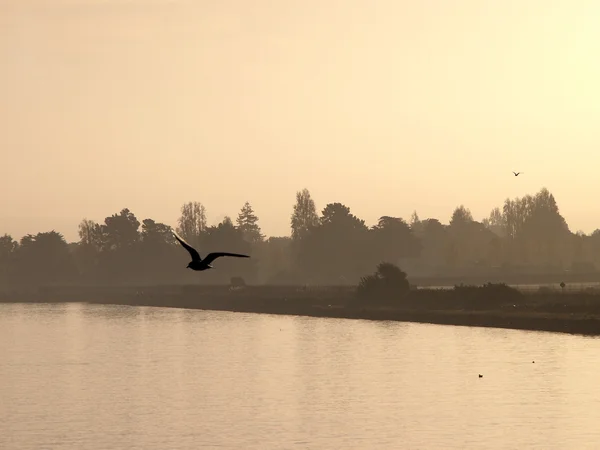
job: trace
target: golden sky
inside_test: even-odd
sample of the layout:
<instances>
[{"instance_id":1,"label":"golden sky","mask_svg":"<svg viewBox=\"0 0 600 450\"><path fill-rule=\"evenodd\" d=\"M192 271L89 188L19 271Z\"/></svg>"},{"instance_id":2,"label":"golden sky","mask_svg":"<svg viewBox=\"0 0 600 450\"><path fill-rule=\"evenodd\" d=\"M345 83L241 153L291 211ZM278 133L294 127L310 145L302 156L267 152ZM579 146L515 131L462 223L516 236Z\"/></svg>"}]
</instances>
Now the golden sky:
<instances>
[{"instance_id":1,"label":"golden sky","mask_svg":"<svg viewBox=\"0 0 600 450\"><path fill-rule=\"evenodd\" d=\"M572 231L600 229L600 208L596 206L600 191L600 3L596 0L217 0L1 0L0 5L0 230L16 236L55 228L73 240L82 217L99 221L127 206L141 219L149 217L174 225L182 202L199 200L207 207L209 224L227 215L235 216L245 201L251 201L266 235L287 235L295 191L308 187L320 210L329 202L340 201L371 225L383 214L408 218L415 208L422 218L435 217L447 223L454 208L463 202L479 221L508 197L522 196L546 186L554 195ZM524 172L515 179L512 170Z\"/></svg>"}]
</instances>

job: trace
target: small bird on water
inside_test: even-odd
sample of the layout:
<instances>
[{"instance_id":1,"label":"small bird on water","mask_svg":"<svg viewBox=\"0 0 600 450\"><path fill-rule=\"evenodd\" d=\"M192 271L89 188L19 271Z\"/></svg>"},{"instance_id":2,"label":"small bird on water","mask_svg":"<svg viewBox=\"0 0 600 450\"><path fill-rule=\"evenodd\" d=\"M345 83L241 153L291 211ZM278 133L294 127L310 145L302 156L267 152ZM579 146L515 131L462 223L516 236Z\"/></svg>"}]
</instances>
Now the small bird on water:
<instances>
[{"instance_id":1,"label":"small bird on water","mask_svg":"<svg viewBox=\"0 0 600 450\"><path fill-rule=\"evenodd\" d=\"M197 251L183 240L177 234L173 232L173 235L190 254L192 258L192 261L186 267L196 271L202 271L214 268L210 265L216 258L225 256L249 258L250 256L241 254L221 252L209 253L203 260Z\"/></svg>"}]
</instances>

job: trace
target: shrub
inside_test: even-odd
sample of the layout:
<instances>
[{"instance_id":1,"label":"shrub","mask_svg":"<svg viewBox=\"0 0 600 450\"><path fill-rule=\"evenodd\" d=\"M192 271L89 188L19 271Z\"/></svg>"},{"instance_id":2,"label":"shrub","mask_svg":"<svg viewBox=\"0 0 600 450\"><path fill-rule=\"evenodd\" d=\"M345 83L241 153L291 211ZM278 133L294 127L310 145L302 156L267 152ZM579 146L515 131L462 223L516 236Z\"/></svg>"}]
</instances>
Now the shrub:
<instances>
[{"instance_id":1,"label":"shrub","mask_svg":"<svg viewBox=\"0 0 600 450\"><path fill-rule=\"evenodd\" d=\"M392 263L383 262L378 265L375 273L361 278L357 288L357 297L362 300L377 300L375 301L388 300L403 297L410 289L406 274L398 267Z\"/></svg>"},{"instance_id":2,"label":"shrub","mask_svg":"<svg viewBox=\"0 0 600 450\"><path fill-rule=\"evenodd\" d=\"M504 283L488 283L481 286L463 285L455 285L453 292L456 300L463 303L465 307L476 309L491 307L496 307L508 303L517 303L524 295L518 290L509 286Z\"/></svg>"}]
</instances>

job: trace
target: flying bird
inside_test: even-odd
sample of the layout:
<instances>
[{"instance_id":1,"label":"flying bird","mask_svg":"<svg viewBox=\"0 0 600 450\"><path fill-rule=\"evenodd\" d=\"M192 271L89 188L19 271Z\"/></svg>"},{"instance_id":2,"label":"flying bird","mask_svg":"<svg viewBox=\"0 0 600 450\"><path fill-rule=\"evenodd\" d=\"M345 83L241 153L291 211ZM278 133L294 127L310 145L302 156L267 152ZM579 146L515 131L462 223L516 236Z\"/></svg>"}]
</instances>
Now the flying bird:
<instances>
[{"instance_id":1,"label":"flying bird","mask_svg":"<svg viewBox=\"0 0 600 450\"><path fill-rule=\"evenodd\" d=\"M518 176L521 172L515 172L513 171L514 176Z\"/></svg>"},{"instance_id":2,"label":"flying bird","mask_svg":"<svg viewBox=\"0 0 600 450\"><path fill-rule=\"evenodd\" d=\"M213 268L211 265L212 262L219 257L227 256L234 257L238 257L249 258L249 256L247 255L232 253L220 252L209 253L203 260L197 251L183 240L177 234L173 233L175 237L181 244L190 254L192 258L192 261L186 267L196 271L201 271Z\"/></svg>"}]
</instances>

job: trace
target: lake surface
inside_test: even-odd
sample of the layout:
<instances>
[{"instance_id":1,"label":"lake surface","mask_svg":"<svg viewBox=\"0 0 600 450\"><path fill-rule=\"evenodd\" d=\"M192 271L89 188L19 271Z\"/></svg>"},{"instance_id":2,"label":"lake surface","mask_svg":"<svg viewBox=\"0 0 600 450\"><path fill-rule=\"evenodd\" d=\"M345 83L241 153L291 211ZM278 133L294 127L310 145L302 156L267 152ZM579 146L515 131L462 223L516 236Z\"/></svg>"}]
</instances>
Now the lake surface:
<instances>
[{"instance_id":1,"label":"lake surface","mask_svg":"<svg viewBox=\"0 0 600 450\"><path fill-rule=\"evenodd\" d=\"M7 450L196 449L200 448L263 449L309 448L314 449L450 449L454 448L519 449L583 449L600 448L600 339L540 332L402 323L245 314L174 309L76 304L0 304L0 449Z\"/></svg>"}]
</instances>

